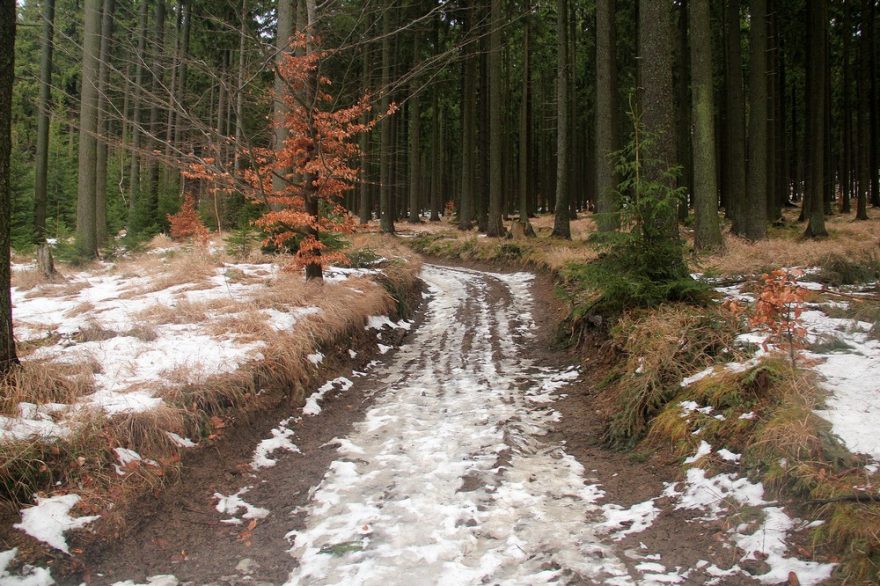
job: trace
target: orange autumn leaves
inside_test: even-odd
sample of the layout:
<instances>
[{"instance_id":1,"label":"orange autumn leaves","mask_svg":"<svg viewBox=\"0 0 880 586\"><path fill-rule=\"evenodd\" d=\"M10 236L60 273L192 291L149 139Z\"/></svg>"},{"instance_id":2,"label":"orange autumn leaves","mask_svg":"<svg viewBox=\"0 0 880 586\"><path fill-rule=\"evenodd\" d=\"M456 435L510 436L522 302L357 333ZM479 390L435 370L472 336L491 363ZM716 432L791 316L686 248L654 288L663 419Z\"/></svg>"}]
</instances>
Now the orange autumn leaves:
<instances>
[{"instance_id":1,"label":"orange autumn leaves","mask_svg":"<svg viewBox=\"0 0 880 586\"><path fill-rule=\"evenodd\" d=\"M793 365L796 359L796 350L805 347L807 332L801 322L806 290L798 285L797 281L803 275L803 271L778 269L762 276L763 285L758 294L754 310L748 318L751 327L769 334L762 345L765 351L769 349L767 344L772 343L786 347ZM746 310L735 301L725 302L725 306L738 315Z\"/></svg>"},{"instance_id":2,"label":"orange autumn leaves","mask_svg":"<svg viewBox=\"0 0 880 586\"><path fill-rule=\"evenodd\" d=\"M285 83L285 91L274 99L284 102L286 113L280 123L286 131L286 140L277 148L241 148L239 155L250 160L250 166L244 169L237 181L208 158L188 169L188 176L208 181L212 189L225 192L240 191L247 199L265 208L263 215L254 222L267 235L263 245L294 253L293 269L309 265L325 266L345 259L343 252L329 250L320 235L328 233L351 233L354 229L354 220L341 203L345 194L354 187L361 173L354 163L360 155L356 137L373 129L379 118L370 116L370 95L361 96L353 106L334 108L335 98L326 90L332 83L319 73L320 62L328 56L328 51L306 51L306 37L301 35L291 43L295 53L286 55L279 65L279 73ZM397 109L393 106L383 117Z\"/></svg>"}]
</instances>

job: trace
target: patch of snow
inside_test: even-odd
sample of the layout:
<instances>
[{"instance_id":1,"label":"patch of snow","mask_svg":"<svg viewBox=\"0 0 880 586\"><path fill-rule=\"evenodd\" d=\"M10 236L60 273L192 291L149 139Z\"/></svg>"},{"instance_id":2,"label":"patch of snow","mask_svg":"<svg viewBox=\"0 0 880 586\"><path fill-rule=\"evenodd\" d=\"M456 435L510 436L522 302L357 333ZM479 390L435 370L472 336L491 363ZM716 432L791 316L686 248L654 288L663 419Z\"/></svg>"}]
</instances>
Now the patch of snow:
<instances>
[{"instance_id":1,"label":"patch of snow","mask_svg":"<svg viewBox=\"0 0 880 586\"><path fill-rule=\"evenodd\" d=\"M172 443L178 447L185 448L191 448L196 446L197 444L190 439L182 437L174 432L166 431L166 436L171 439Z\"/></svg>"},{"instance_id":2,"label":"patch of snow","mask_svg":"<svg viewBox=\"0 0 880 586\"><path fill-rule=\"evenodd\" d=\"M311 315L316 315L321 313L321 309L317 307L304 307L300 308L294 308L288 311L281 311L271 308L261 310L268 318L269 324L272 329L276 331L286 331L290 330L305 317Z\"/></svg>"},{"instance_id":3,"label":"patch of snow","mask_svg":"<svg viewBox=\"0 0 880 586\"><path fill-rule=\"evenodd\" d=\"M694 401L687 400L689 401L683 401L679 403L682 409L681 417L686 417L692 412L697 412L705 415L709 415L714 409L710 406L701 406Z\"/></svg>"},{"instance_id":4,"label":"patch of snow","mask_svg":"<svg viewBox=\"0 0 880 586\"><path fill-rule=\"evenodd\" d=\"M306 356L306 359L315 366L317 366L322 363L324 357L323 353L317 351L313 353Z\"/></svg>"},{"instance_id":5,"label":"patch of snow","mask_svg":"<svg viewBox=\"0 0 880 586\"><path fill-rule=\"evenodd\" d=\"M348 351L350 358L355 359L358 355L358 353L352 349L349 349Z\"/></svg>"},{"instance_id":6,"label":"patch of snow","mask_svg":"<svg viewBox=\"0 0 880 586\"><path fill-rule=\"evenodd\" d=\"M661 511L655 505L655 498L650 500L635 504L628 508L611 503L603 505L602 508L605 520L598 526L610 532L613 540L618 541L631 534L641 532L651 526Z\"/></svg>"},{"instance_id":7,"label":"patch of snow","mask_svg":"<svg viewBox=\"0 0 880 586\"><path fill-rule=\"evenodd\" d=\"M286 427L289 420L286 420L278 427L271 430L272 437L262 440L256 447L251 463L251 467L255 469L272 467L276 465L277 461L269 457L274 452L281 449L296 453L300 453L299 448L290 440L294 435L294 431Z\"/></svg>"},{"instance_id":8,"label":"patch of snow","mask_svg":"<svg viewBox=\"0 0 880 586\"><path fill-rule=\"evenodd\" d=\"M691 376L687 377L681 381L680 386L683 388L687 387L713 374L716 367L711 366Z\"/></svg>"},{"instance_id":9,"label":"patch of snow","mask_svg":"<svg viewBox=\"0 0 880 586\"><path fill-rule=\"evenodd\" d=\"M181 583L174 575L156 575L154 576L148 577L146 583L137 583L130 580L120 582L116 582L111 586L177 586Z\"/></svg>"},{"instance_id":10,"label":"patch of snow","mask_svg":"<svg viewBox=\"0 0 880 586\"><path fill-rule=\"evenodd\" d=\"M238 515L239 510L244 510L243 519L263 519L269 515L270 511L264 508L258 507L244 501L240 496L249 492L249 487L244 487L233 495L225 496L219 493L214 493L214 498L218 500L215 507L218 512L222 514L226 514L235 517Z\"/></svg>"},{"instance_id":11,"label":"patch of snow","mask_svg":"<svg viewBox=\"0 0 880 586\"><path fill-rule=\"evenodd\" d=\"M17 554L17 548L0 552L0 583L4 586L49 586L56 583L48 569L35 567L28 565L24 565L20 575L13 575L8 570L9 565L13 562Z\"/></svg>"},{"instance_id":12,"label":"patch of snow","mask_svg":"<svg viewBox=\"0 0 880 586\"><path fill-rule=\"evenodd\" d=\"M94 516L71 517L70 512L80 499L80 495L72 494L50 497L35 497L36 505L21 510L22 520L13 526L31 536L65 553L69 553L68 546L64 536L65 531L79 529L96 520L100 517Z\"/></svg>"},{"instance_id":13,"label":"patch of snow","mask_svg":"<svg viewBox=\"0 0 880 586\"><path fill-rule=\"evenodd\" d=\"M338 378L328 381L308 397L302 411L304 415L309 415L314 416L321 412L320 402L327 393L338 387L340 392L344 392L348 390L353 386L353 382L349 379L345 377L338 377Z\"/></svg>"},{"instance_id":14,"label":"patch of snow","mask_svg":"<svg viewBox=\"0 0 880 586\"><path fill-rule=\"evenodd\" d=\"M777 584L787 580L789 572L795 572L803 586L810 586L821 583L829 578L835 565L803 560L786 556L788 534L803 523L791 518L779 507L771 506L763 499L764 491L761 483L756 484L732 474L721 474L708 478L704 469L690 468L687 473L684 490L679 492L673 483L667 486L664 495L677 498L676 509L700 510L706 513L705 519L717 519L731 507L753 507L761 510L763 517L756 528L745 524L729 529L735 544L746 554L739 560L762 559L770 568L766 573L752 576L763 584ZM740 573L748 575L738 564L727 570L722 570L714 566L707 568L707 573L717 577L725 577Z\"/></svg>"},{"instance_id":15,"label":"patch of snow","mask_svg":"<svg viewBox=\"0 0 880 586\"><path fill-rule=\"evenodd\" d=\"M115 470L118 475L123 476L126 474L125 468L130 464L134 462L143 462L149 465L158 466L158 463L153 460L149 459L144 460L138 452L127 448L117 447L113 449L120 464L115 465Z\"/></svg>"},{"instance_id":16,"label":"patch of snow","mask_svg":"<svg viewBox=\"0 0 880 586\"><path fill-rule=\"evenodd\" d=\"M378 345L377 343L378 350L380 354L385 354L389 351L393 349L393 347L389 346L379 343Z\"/></svg>"},{"instance_id":17,"label":"patch of snow","mask_svg":"<svg viewBox=\"0 0 880 586\"><path fill-rule=\"evenodd\" d=\"M684 460L685 465L694 463L704 457L708 455L712 452L712 447L704 440L702 440L697 450L697 451L694 455L689 457Z\"/></svg>"},{"instance_id":18,"label":"patch of snow","mask_svg":"<svg viewBox=\"0 0 880 586\"><path fill-rule=\"evenodd\" d=\"M731 462L739 462L741 458L741 454L737 454L730 451L725 448L717 450L716 454L724 460Z\"/></svg>"}]
</instances>

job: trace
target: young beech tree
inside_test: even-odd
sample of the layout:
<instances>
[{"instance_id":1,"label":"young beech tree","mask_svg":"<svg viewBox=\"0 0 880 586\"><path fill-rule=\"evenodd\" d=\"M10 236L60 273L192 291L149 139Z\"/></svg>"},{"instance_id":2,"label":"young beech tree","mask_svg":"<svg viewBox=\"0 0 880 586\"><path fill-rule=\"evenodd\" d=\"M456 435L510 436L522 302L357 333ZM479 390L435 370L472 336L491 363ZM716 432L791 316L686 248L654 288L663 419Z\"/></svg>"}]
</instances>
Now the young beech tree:
<instances>
[{"instance_id":1,"label":"young beech tree","mask_svg":"<svg viewBox=\"0 0 880 586\"><path fill-rule=\"evenodd\" d=\"M360 172L353 164L359 157L358 136L372 129L378 120L362 116L370 110L370 97L365 95L355 105L333 110L334 98L325 90L331 81L318 74L318 65L328 52L313 49L304 53L296 50L306 48L306 37L302 36L293 41L294 53L285 55L278 68L285 90L275 99L284 101L286 114L273 122L284 125L286 135L281 146L249 150L241 156L253 156L252 166L242 172L243 183L234 186L252 201L265 206L267 211L254 222L268 235L263 244L294 253L293 270L306 269L306 279L323 279L323 267L345 258L343 253L329 248L325 235L352 232L355 221L342 205L344 194L354 188ZM190 177L208 180L214 190L231 190L234 178L207 160L189 170ZM388 114L397 107L391 105Z\"/></svg>"}]
</instances>

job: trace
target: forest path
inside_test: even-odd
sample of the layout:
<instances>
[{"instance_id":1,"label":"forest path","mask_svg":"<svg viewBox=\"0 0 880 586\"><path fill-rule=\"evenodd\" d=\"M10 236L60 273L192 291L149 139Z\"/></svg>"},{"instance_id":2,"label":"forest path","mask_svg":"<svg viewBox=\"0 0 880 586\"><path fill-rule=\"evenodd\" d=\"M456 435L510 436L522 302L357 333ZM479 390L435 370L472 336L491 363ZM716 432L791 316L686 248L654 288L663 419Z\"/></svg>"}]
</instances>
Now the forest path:
<instances>
[{"instance_id":1,"label":"forest path","mask_svg":"<svg viewBox=\"0 0 880 586\"><path fill-rule=\"evenodd\" d=\"M652 503L663 486L647 467L595 447L586 434L600 427L588 402L557 393L584 392L578 371L564 362L566 355L552 350L551 286L528 273L499 273L426 264L422 275L427 287L422 315L404 344L367 372L350 374L322 399L320 416L279 414L250 435L228 437L215 454L208 453L159 499L143 503L124 541L86 555L84 572L68 583L111 584L189 584L543 584L642 584L682 582L681 570L717 551L729 558L718 532L688 524L674 511L651 525L657 511ZM273 452L274 467L252 470L248 464L257 441L268 436L293 440L299 452ZM644 521L651 530L622 540L630 527ZM660 556L676 567L671 573L656 561ZM725 583L752 583L730 576Z\"/></svg>"}]
</instances>

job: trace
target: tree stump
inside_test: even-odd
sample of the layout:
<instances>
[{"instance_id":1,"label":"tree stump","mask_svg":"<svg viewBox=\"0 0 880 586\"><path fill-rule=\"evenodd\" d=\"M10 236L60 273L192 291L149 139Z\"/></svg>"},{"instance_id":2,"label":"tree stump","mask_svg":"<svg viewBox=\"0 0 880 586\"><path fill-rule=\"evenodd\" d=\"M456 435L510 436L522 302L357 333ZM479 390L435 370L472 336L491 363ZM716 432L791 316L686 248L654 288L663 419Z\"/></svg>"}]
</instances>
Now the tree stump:
<instances>
[{"instance_id":1,"label":"tree stump","mask_svg":"<svg viewBox=\"0 0 880 586\"><path fill-rule=\"evenodd\" d=\"M50 245L46 243L42 243L38 246L36 256L37 268L40 273L45 279L50 280L56 276L56 273Z\"/></svg>"}]
</instances>

